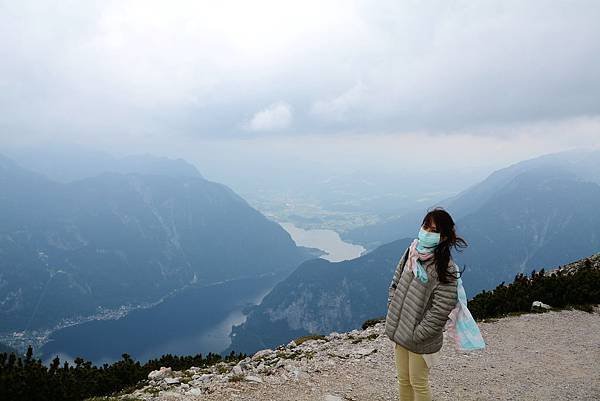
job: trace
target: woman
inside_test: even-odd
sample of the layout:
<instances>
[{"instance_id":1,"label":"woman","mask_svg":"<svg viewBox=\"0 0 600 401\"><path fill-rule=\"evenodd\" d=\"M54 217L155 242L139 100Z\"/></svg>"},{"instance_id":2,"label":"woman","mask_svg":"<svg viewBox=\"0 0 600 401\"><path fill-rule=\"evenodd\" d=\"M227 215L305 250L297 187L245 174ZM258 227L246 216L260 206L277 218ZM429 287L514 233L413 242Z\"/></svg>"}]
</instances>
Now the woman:
<instances>
[{"instance_id":1,"label":"woman","mask_svg":"<svg viewBox=\"0 0 600 401\"><path fill-rule=\"evenodd\" d=\"M395 360L398 376L400 400L431 400L431 391L429 387L429 370L437 360L443 343L443 331L449 315L457 304L457 280L459 271L451 256L451 247L462 248L468 246L464 240L456 235L454 222L450 215L442 208L435 208L427 213L423 220L418 236L407 249L397 265L388 295L388 309L385 328L387 336L395 343Z\"/></svg>"}]
</instances>

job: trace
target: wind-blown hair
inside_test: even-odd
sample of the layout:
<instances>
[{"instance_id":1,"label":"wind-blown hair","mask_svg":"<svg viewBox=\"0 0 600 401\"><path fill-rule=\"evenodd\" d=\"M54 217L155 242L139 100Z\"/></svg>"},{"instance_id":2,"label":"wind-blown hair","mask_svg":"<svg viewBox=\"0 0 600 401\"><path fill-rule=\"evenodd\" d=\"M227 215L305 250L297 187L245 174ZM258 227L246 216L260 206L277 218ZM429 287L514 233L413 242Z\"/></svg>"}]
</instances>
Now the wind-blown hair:
<instances>
[{"instance_id":1,"label":"wind-blown hair","mask_svg":"<svg viewBox=\"0 0 600 401\"><path fill-rule=\"evenodd\" d=\"M455 234L455 224L450 214L441 207L437 207L427 212L423 220L422 226L431 227L433 222L436 228L436 232L440 233L440 241L434 251L434 255L438 277L440 282L445 283L451 282L449 276L454 274L449 269L449 263L451 256L451 247L462 253L460 248L464 248L468 246L465 240ZM461 278L464 269L459 273Z\"/></svg>"}]
</instances>

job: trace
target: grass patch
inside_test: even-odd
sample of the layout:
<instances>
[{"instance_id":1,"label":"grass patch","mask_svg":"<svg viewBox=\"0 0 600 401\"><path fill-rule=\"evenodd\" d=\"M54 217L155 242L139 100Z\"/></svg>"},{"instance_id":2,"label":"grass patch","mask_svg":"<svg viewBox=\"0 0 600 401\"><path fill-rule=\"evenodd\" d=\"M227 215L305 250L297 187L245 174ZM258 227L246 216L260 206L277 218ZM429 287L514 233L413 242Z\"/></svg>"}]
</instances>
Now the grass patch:
<instances>
[{"instance_id":1,"label":"grass patch","mask_svg":"<svg viewBox=\"0 0 600 401\"><path fill-rule=\"evenodd\" d=\"M157 396L160 391L160 389L154 387L150 387L145 389L144 388L144 392L150 394L154 396Z\"/></svg>"},{"instance_id":2,"label":"grass patch","mask_svg":"<svg viewBox=\"0 0 600 401\"><path fill-rule=\"evenodd\" d=\"M136 390L141 389L147 384L145 380L143 380L133 385L126 386L126 387L116 393L116 396L125 396L132 393Z\"/></svg>"},{"instance_id":3,"label":"grass patch","mask_svg":"<svg viewBox=\"0 0 600 401\"><path fill-rule=\"evenodd\" d=\"M228 373L230 369L229 368L226 364L225 364L220 363L216 365L216 369L219 374L223 374Z\"/></svg>"},{"instance_id":4,"label":"grass patch","mask_svg":"<svg viewBox=\"0 0 600 401\"><path fill-rule=\"evenodd\" d=\"M365 337L355 337L350 335L348 338L351 339L351 343L353 344L357 344L363 341L364 340L373 340L377 338L378 336L378 334L374 333L372 333Z\"/></svg>"},{"instance_id":5,"label":"grass patch","mask_svg":"<svg viewBox=\"0 0 600 401\"><path fill-rule=\"evenodd\" d=\"M585 312L592 313L594 312L594 307L598 306L594 304L575 304L573 305L568 305L571 307L568 309L573 309L580 310Z\"/></svg>"},{"instance_id":6,"label":"grass patch","mask_svg":"<svg viewBox=\"0 0 600 401\"><path fill-rule=\"evenodd\" d=\"M307 341L316 340L323 340L327 341L327 339L324 335L316 334L311 334L313 335L308 335L302 336L294 340L294 341L297 346Z\"/></svg>"},{"instance_id":7,"label":"grass patch","mask_svg":"<svg viewBox=\"0 0 600 401\"><path fill-rule=\"evenodd\" d=\"M285 359L290 359L294 360L300 358L302 355L303 354L299 351L293 351L293 352L286 354Z\"/></svg>"},{"instance_id":8,"label":"grass patch","mask_svg":"<svg viewBox=\"0 0 600 401\"><path fill-rule=\"evenodd\" d=\"M239 382L244 380L244 374L238 373L239 374L234 374L229 377L229 381L232 382Z\"/></svg>"},{"instance_id":9,"label":"grass patch","mask_svg":"<svg viewBox=\"0 0 600 401\"><path fill-rule=\"evenodd\" d=\"M308 359L313 359L316 354L316 352L314 351L309 351L305 353L304 353L303 357L306 357Z\"/></svg>"}]
</instances>

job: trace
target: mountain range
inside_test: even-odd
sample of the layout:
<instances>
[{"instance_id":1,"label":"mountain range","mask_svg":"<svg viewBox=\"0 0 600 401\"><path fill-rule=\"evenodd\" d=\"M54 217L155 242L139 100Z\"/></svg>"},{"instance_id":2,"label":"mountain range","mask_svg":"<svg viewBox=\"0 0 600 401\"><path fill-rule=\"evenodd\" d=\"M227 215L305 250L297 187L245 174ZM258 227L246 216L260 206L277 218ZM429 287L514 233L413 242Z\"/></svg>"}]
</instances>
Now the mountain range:
<instances>
[{"instance_id":1,"label":"mountain range","mask_svg":"<svg viewBox=\"0 0 600 401\"><path fill-rule=\"evenodd\" d=\"M453 257L463 271L463 283L468 299L483 289L491 289L501 282L512 282L515 275L548 266L564 264L598 252L600 248L600 152L568 152L526 161L495 172L482 182L437 205L444 206L454 217L458 234L466 240L469 246L460 252L453 251ZM318 260L309 260L300 265L288 278L276 285L260 304L251 310L245 322L233 328L231 349L249 351L272 346L301 335L334 331L346 331L355 328L369 316L382 316L386 312L387 289L397 262L410 242L415 238L425 211L397 220L398 224L413 224L410 230L401 226L397 229L407 236L379 246L357 259L334 263Z\"/></svg>"},{"instance_id":2,"label":"mountain range","mask_svg":"<svg viewBox=\"0 0 600 401\"><path fill-rule=\"evenodd\" d=\"M519 162L495 171L483 180L461 191L456 195L442 200L437 203L443 205L452 215L455 221L474 213L481 209L487 202L496 196L497 192L508 185L520 174L536 170L542 172L547 171L550 178L554 172L561 175L570 175L573 180L598 184L600 185L600 150L586 150L576 149L568 151L548 154ZM340 237L347 242L361 244L370 251L383 244L402 238L414 235L414 227L419 226L427 206L414 208L398 217L389 219L382 222L364 226L354 229L340 232ZM453 174L450 168L448 174Z\"/></svg>"},{"instance_id":3,"label":"mountain range","mask_svg":"<svg viewBox=\"0 0 600 401\"><path fill-rule=\"evenodd\" d=\"M67 182L59 182L24 168L9 158L0 155L0 325L0 332L51 327L64 319L92 315L102 308L108 309L153 302L187 285L203 285L221 281L291 270L303 261L315 256L305 248L297 247L288 233L278 224L262 215L227 186L204 179L193 166L182 161L147 157L138 158L132 163L124 163L119 172L109 171Z\"/></svg>"}]
</instances>

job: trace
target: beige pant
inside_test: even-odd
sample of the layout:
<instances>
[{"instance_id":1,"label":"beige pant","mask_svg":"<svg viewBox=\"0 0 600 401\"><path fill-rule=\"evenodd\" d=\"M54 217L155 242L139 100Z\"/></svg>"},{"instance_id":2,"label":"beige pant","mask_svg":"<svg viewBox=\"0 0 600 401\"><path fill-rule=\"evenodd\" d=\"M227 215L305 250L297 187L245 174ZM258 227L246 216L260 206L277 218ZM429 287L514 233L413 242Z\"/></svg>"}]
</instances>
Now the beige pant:
<instances>
[{"instance_id":1,"label":"beige pant","mask_svg":"<svg viewBox=\"0 0 600 401\"><path fill-rule=\"evenodd\" d=\"M395 362L397 370L399 389L399 401L431 401L431 392L429 386L429 369L422 355L414 353L396 343L395 346Z\"/></svg>"}]
</instances>

